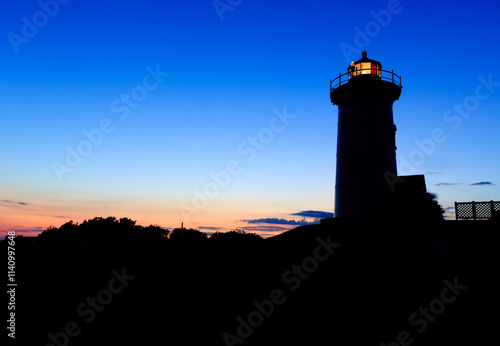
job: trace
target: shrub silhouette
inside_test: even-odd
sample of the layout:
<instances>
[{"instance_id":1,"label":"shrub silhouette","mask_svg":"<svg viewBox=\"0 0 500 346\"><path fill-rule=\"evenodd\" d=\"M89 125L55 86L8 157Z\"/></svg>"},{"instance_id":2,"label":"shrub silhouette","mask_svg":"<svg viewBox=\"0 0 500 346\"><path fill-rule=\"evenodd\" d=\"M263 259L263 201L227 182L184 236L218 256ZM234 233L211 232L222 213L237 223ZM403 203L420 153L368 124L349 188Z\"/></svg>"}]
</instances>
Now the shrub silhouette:
<instances>
[{"instance_id":1,"label":"shrub silhouette","mask_svg":"<svg viewBox=\"0 0 500 346\"><path fill-rule=\"evenodd\" d=\"M58 227L50 226L38 236L41 239L56 240L75 239L81 237L90 237L135 238L160 239L165 238L169 235L170 231L157 225L151 225L144 227L136 224L136 221L126 218L107 217L108 218L96 217L92 219L84 220L81 224L75 223L72 220Z\"/></svg>"},{"instance_id":2,"label":"shrub silhouette","mask_svg":"<svg viewBox=\"0 0 500 346\"><path fill-rule=\"evenodd\" d=\"M264 239L260 235L253 233L248 233L241 229L237 229L227 232L215 232L210 238L211 241L226 242L231 242L252 241L258 241Z\"/></svg>"},{"instance_id":3,"label":"shrub silhouette","mask_svg":"<svg viewBox=\"0 0 500 346\"><path fill-rule=\"evenodd\" d=\"M438 202L434 194L426 192L425 190L418 180L411 177L404 177L404 182L397 184L395 190L391 195L388 202L388 206L386 216L390 218L400 220L402 221L406 219L418 220L432 224L437 224L444 220L444 210Z\"/></svg>"},{"instance_id":4,"label":"shrub silhouette","mask_svg":"<svg viewBox=\"0 0 500 346\"><path fill-rule=\"evenodd\" d=\"M207 234L204 233L198 230L194 229L177 228L171 231L169 238L174 241L202 241L207 239L208 238Z\"/></svg>"}]
</instances>

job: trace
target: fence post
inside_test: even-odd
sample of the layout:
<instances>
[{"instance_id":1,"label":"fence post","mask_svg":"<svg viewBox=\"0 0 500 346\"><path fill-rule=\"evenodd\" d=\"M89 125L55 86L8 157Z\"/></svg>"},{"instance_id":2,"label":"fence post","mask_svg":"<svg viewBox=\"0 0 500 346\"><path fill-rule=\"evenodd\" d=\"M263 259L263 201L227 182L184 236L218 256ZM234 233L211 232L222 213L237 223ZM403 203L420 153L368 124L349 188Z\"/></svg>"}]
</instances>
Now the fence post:
<instances>
[{"instance_id":1,"label":"fence post","mask_svg":"<svg viewBox=\"0 0 500 346\"><path fill-rule=\"evenodd\" d=\"M472 208L473 220L476 220L476 202L474 201L472 201Z\"/></svg>"},{"instance_id":2,"label":"fence post","mask_svg":"<svg viewBox=\"0 0 500 346\"><path fill-rule=\"evenodd\" d=\"M491 211L490 220L492 220L494 215L495 210L494 209L494 201L492 200L490 201L490 205Z\"/></svg>"},{"instance_id":3,"label":"fence post","mask_svg":"<svg viewBox=\"0 0 500 346\"><path fill-rule=\"evenodd\" d=\"M458 222L458 212L457 203L455 200L454 205L455 203L455 209L456 219Z\"/></svg>"}]
</instances>

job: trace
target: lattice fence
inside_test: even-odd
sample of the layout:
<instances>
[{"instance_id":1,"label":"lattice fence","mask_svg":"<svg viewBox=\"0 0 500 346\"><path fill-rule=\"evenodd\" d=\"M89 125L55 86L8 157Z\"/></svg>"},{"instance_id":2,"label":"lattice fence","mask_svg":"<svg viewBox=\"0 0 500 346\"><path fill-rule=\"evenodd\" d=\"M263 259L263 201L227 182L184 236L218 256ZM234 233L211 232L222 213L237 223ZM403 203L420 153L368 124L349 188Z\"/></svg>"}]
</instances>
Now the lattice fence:
<instances>
[{"instance_id":1,"label":"lattice fence","mask_svg":"<svg viewBox=\"0 0 500 346\"><path fill-rule=\"evenodd\" d=\"M500 201L493 201L477 202L474 201L470 202L455 202L456 220L463 219L474 219L472 220L481 219L492 219L494 212L500 212Z\"/></svg>"}]
</instances>

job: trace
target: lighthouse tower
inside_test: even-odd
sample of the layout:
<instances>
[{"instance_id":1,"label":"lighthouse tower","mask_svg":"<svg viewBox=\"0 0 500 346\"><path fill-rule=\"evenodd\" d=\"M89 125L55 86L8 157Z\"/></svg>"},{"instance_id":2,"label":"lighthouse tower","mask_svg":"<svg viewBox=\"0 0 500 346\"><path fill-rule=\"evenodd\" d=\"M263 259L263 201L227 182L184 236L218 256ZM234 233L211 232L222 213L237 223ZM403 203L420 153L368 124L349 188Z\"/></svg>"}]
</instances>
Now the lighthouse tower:
<instances>
[{"instance_id":1,"label":"lighthouse tower","mask_svg":"<svg viewBox=\"0 0 500 346\"><path fill-rule=\"evenodd\" d=\"M396 144L395 139L396 127L393 120L393 102L399 98L402 89L401 78L392 71L383 70L380 62L368 58L365 50L361 59L349 65L346 73L342 74L330 82L330 93L331 101L334 105L338 105L338 129L336 167L335 200L335 217L352 217L381 215L386 209L391 188L390 181L397 177L396 160Z\"/></svg>"}]
</instances>

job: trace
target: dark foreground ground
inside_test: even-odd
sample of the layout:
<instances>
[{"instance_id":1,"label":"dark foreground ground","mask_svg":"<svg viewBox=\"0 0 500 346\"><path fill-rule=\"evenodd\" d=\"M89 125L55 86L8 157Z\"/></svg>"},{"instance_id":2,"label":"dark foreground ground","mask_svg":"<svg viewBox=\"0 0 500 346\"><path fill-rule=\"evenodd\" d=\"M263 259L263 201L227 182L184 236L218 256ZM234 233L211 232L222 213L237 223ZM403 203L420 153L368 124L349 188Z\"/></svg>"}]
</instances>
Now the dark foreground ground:
<instances>
[{"instance_id":1,"label":"dark foreground ground","mask_svg":"<svg viewBox=\"0 0 500 346\"><path fill-rule=\"evenodd\" d=\"M182 242L162 244L115 239L89 239L74 241L48 241L18 240L16 247L16 338L14 344L23 345L335 345L483 345L498 339L498 273L499 253L496 239L500 226L489 221L446 221L431 230L419 221L402 223L374 219L351 220L335 219L320 225L301 227L275 237L253 242Z\"/></svg>"}]
</instances>

